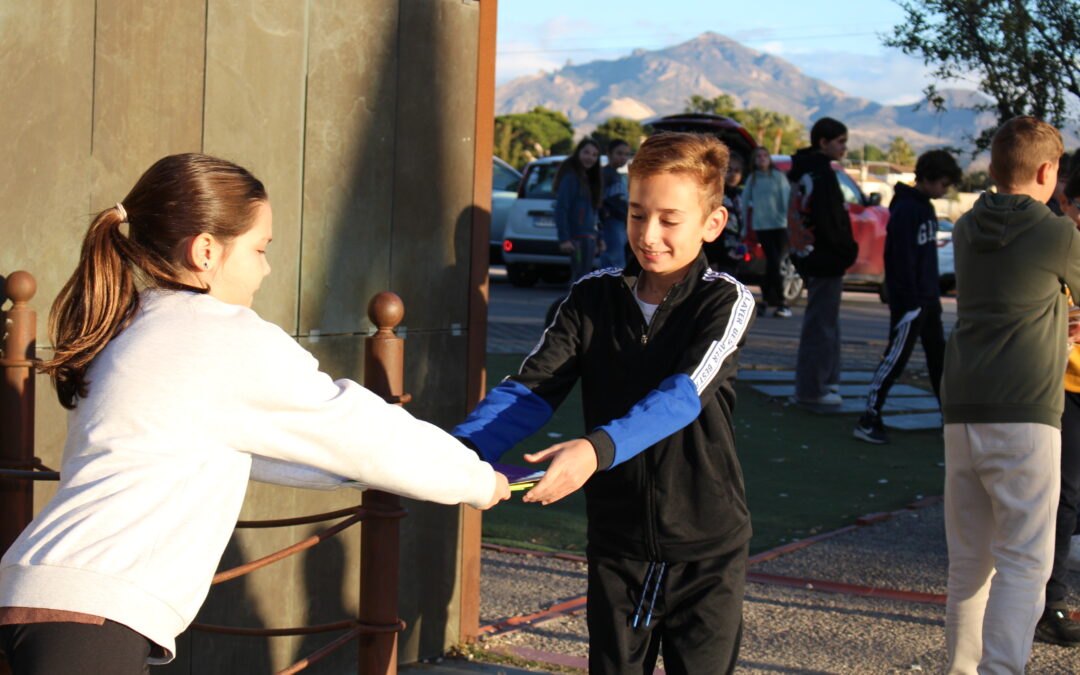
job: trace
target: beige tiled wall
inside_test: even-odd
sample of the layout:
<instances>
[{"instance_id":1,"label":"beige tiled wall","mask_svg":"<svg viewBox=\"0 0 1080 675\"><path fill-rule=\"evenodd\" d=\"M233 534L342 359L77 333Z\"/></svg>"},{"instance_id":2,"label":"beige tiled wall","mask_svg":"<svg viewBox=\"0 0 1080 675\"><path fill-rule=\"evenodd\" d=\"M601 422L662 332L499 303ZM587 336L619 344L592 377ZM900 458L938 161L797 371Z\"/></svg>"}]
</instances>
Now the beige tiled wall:
<instances>
[{"instance_id":1,"label":"beige tiled wall","mask_svg":"<svg viewBox=\"0 0 1080 675\"><path fill-rule=\"evenodd\" d=\"M47 356L47 309L77 260L80 242L92 214L120 200L150 163L166 154L199 150L244 164L267 185L274 211L274 239L269 256L274 273L265 281L254 308L308 347L332 376L362 379L367 300L378 291L394 290L406 301L406 389L415 396L410 412L448 428L463 415L475 109L478 4L459 0L195 0L179 2L43 0L5 4L0 20L0 126L8 152L0 153L0 275L27 268L38 280L39 356ZM358 592L359 530L354 530L324 548L213 589L201 622L254 626L286 626L343 619L355 611ZM413 502L402 526L402 618L411 626L400 642L402 662L435 654L457 637L457 509ZM269 672L283 667L331 638L234 638L193 633L180 640L181 657L164 673ZM300 491L252 484L242 517L271 518L333 510L359 501L360 495ZM37 453L48 465L59 466L65 420L47 378L38 378ZM224 566L251 559L311 534L313 526L239 532L225 555ZM39 508L54 490L39 483L35 502ZM334 665L346 667L356 650L348 647Z\"/></svg>"}]
</instances>

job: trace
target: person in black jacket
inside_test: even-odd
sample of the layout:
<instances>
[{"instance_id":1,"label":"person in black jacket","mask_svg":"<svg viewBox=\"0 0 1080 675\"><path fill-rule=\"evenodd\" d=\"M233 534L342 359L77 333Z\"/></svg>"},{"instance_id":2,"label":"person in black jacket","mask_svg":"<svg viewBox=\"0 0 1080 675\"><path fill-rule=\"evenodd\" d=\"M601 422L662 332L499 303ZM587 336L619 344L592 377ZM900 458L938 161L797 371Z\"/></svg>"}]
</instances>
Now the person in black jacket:
<instances>
[{"instance_id":1,"label":"person in black jacket","mask_svg":"<svg viewBox=\"0 0 1080 675\"><path fill-rule=\"evenodd\" d=\"M867 398L866 409L852 432L856 438L878 444L890 442L880 416L890 388L903 371L917 340L921 340L933 389L938 397L944 357L945 341L941 318L940 285L937 255L937 238L938 220L931 199L942 198L950 187L960 181L963 173L953 156L944 150L931 150L920 156L916 163L914 188L898 182L891 202L884 255L886 294L890 312L889 342L876 369Z\"/></svg>"},{"instance_id":2,"label":"person in black jacket","mask_svg":"<svg viewBox=\"0 0 1080 675\"><path fill-rule=\"evenodd\" d=\"M806 280L808 296L802 325L796 365L796 400L802 403L818 406L838 406L843 402L838 392L840 372L840 334L839 315L844 273L857 259L858 246L854 239L840 186L832 166L846 155L847 128L837 120L826 117L818 120L811 129L811 147L800 150L794 155L789 177L792 187L789 215L789 242L795 267Z\"/></svg>"},{"instance_id":3,"label":"person in black jacket","mask_svg":"<svg viewBox=\"0 0 1080 675\"><path fill-rule=\"evenodd\" d=\"M732 426L737 355L756 313L751 291L728 275L709 269L701 244L715 240L729 219L722 202L728 149L712 136L663 132L643 143L630 168L628 235L634 257L624 270L602 269L576 282L518 372L495 387L453 434L474 447L482 457L493 460L546 423L580 378L586 434L525 457L532 462L552 460L542 480L524 496L525 501L549 504L584 486L587 506L588 608L590 673L651 672L662 643L667 673L732 672L738 655L750 520Z\"/></svg>"}]
</instances>

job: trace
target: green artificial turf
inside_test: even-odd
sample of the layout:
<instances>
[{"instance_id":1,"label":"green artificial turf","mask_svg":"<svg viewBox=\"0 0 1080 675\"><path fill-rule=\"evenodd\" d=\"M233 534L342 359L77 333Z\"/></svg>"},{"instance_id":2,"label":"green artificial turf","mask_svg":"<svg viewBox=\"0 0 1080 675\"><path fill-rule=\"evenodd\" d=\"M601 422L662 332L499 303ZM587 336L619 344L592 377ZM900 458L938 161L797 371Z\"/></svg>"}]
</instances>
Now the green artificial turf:
<instances>
[{"instance_id":1,"label":"green artificial turf","mask_svg":"<svg viewBox=\"0 0 1080 675\"><path fill-rule=\"evenodd\" d=\"M738 453L742 464L753 523L752 553L844 526L869 513L899 509L918 498L942 494L943 448L940 430L910 432L891 430L892 444L871 445L853 438L851 432L858 415L820 415L755 392L746 383L736 382L738 398L734 420ZM535 549L583 552L585 543L584 497L579 492L549 506L522 503L520 493L484 514L483 535L485 541ZM574 391L545 427L505 455L501 461L525 465L522 455L583 434L579 390ZM488 383L495 384L518 367L521 356L488 355Z\"/></svg>"}]
</instances>

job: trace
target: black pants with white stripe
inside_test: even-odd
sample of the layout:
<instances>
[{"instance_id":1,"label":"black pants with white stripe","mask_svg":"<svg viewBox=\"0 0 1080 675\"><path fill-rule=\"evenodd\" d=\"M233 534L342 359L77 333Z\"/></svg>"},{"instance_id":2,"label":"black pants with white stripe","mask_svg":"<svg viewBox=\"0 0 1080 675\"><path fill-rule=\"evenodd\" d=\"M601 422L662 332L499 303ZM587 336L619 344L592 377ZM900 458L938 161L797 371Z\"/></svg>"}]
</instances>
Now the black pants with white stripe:
<instances>
[{"instance_id":1,"label":"black pants with white stripe","mask_svg":"<svg viewBox=\"0 0 1080 675\"><path fill-rule=\"evenodd\" d=\"M890 388L905 368L917 340L921 341L926 358L930 378L934 393L940 403L940 380L942 375L945 346L940 302L935 301L907 311L890 307L890 330L889 343L875 372L867 398L867 413L874 416L880 415Z\"/></svg>"}]
</instances>

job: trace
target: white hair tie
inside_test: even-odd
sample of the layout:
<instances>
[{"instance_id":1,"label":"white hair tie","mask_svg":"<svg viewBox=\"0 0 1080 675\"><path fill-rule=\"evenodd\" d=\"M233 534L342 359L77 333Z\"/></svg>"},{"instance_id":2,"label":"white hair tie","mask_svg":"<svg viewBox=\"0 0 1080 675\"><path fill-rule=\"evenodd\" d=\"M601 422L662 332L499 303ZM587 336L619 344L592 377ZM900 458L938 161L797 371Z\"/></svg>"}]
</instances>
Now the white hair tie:
<instances>
[{"instance_id":1,"label":"white hair tie","mask_svg":"<svg viewBox=\"0 0 1080 675\"><path fill-rule=\"evenodd\" d=\"M128 216L126 211L121 203L117 202L114 207L118 212L120 216L120 223L128 222Z\"/></svg>"}]
</instances>

